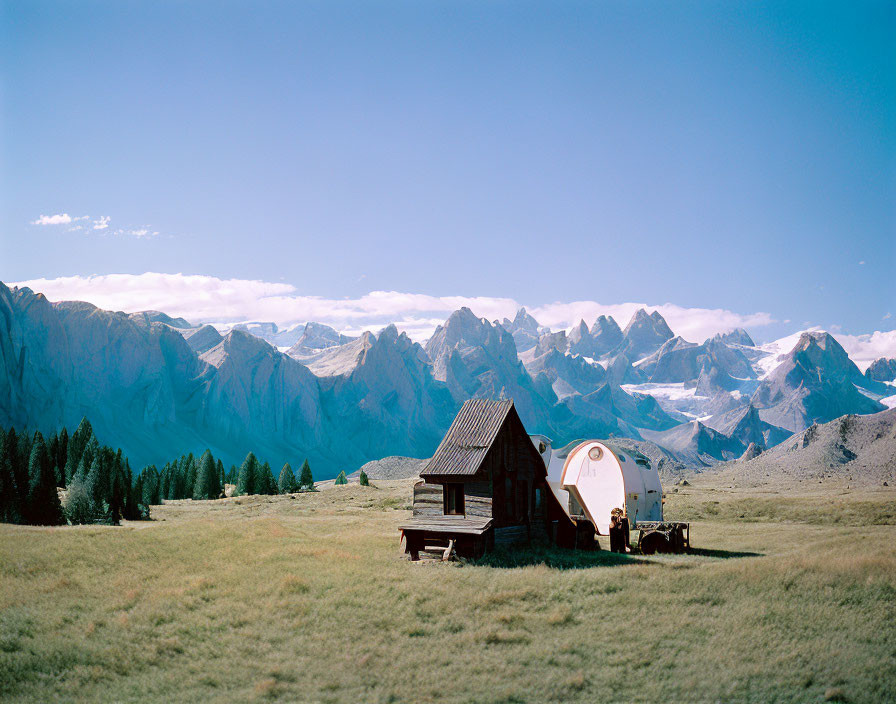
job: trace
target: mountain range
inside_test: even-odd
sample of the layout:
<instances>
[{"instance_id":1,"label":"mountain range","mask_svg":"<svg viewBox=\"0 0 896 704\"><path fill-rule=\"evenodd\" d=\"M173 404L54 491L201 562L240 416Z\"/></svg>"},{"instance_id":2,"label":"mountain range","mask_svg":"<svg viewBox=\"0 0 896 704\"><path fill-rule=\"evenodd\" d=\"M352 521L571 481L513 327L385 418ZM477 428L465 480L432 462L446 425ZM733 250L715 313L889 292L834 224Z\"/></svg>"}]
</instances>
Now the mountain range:
<instances>
[{"instance_id":1,"label":"mountain range","mask_svg":"<svg viewBox=\"0 0 896 704\"><path fill-rule=\"evenodd\" d=\"M513 320L489 321L462 307L451 315L422 346L391 326L353 338L315 321L282 330L272 323L244 323L225 331L151 311L128 314L102 310L83 302L49 302L41 293L0 285L0 425L51 432L63 426L73 428L87 415L101 440L121 446L136 464L160 464L187 451L200 452L207 447L229 463L239 463L249 450L275 464L307 457L322 467L315 474L325 478L385 456L429 457L463 401L469 398L512 398L529 432L550 435L558 445L580 437L623 437L657 444L670 462L702 467L768 449L815 423L824 423L846 413L871 414L894 404L893 360L881 360L863 374L833 337L823 332L803 332L785 350L783 342L758 347L744 330L733 330L697 344L676 336L659 313L639 309L623 329L608 315L565 331L550 331L522 308Z\"/></svg>"}]
</instances>

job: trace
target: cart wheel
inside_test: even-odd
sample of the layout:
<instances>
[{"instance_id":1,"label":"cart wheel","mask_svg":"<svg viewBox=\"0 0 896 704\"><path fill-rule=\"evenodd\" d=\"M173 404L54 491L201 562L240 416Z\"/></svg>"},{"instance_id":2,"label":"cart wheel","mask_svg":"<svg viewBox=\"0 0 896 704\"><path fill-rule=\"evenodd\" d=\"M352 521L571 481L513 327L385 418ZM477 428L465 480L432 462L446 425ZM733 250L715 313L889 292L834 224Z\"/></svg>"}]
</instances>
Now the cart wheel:
<instances>
[{"instance_id":1,"label":"cart wheel","mask_svg":"<svg viewBox=\"0 0 896 704\"><path fill-rule=\"evenodd\" d=\"M643 555L652 555L656 553L662 553L669 552L669 544L665 536L662 533L656 532L645 535L640 542L640 549Z\"/></svg>"}]
</instances>

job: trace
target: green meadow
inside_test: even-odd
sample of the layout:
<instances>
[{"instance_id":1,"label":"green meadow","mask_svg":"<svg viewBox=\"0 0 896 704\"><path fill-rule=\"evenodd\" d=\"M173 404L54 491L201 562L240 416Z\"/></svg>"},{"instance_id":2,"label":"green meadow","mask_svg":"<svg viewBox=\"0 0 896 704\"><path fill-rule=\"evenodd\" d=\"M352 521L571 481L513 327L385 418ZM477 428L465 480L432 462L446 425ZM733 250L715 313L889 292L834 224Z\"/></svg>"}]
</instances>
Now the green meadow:
<instances>
[{"instance_id":1,"label":"green meadow","mask_svg":"<svg viewBox=\"0 0 896 704\"><path fill-rule=\"evenodd\" d=\"M412 481L376 482L296 495L173 502L153 509L154 521L114 527L94 526L51 528L0 525L0 700L11 702L222 702L245 701L328 702L896 702L896 493L891 489L856 491L820 486L816 493L739 491L706 480L668 493L667 517L692 521L693 555L649 557L573 552L541 547L490 555L480 563L410 563L399 554L397 525L408 516Z\"/></svg>"}]
</instances>

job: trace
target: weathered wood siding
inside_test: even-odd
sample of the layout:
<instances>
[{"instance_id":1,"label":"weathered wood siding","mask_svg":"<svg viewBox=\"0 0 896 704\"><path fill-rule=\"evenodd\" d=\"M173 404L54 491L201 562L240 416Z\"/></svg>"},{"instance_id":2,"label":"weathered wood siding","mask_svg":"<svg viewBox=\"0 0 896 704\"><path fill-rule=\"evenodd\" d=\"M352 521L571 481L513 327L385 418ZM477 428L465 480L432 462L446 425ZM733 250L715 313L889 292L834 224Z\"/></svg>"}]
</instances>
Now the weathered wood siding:
<instances>
[{"instance_id":1,"label":"weathered wood siding","mask_svg":"<svg viewBox=\"0 0 896 704\"><path fill-rule=\"evenodd\" d=\"M487 481L478 481L476 482L465 482L464 487L465 515L479 517L492 517L493 504L489 482Z\"/></svg>"},{"instance_id":2,"label":"weathered wood siding","mask_svg":"<svg viewBox=\"0 0 896 704\"><path fill-rule=\"evenodd\" d=\"M494 542L496 546L509 546L528 542L530 538L529 527L526 525L514 525L494 529Z\"/></svg>"},{"instance_id":3,"label":"weathered wood siding","mask_svg":"<svg viewBox=\"0 0 896 704\"><path fill-rule=\"evenodd\" d=\"M432 484L423 482L419 482L414 486L413 503L413 516L439 516L443 515L443 488L441 484Z\"/></svg>"}]
</instances>

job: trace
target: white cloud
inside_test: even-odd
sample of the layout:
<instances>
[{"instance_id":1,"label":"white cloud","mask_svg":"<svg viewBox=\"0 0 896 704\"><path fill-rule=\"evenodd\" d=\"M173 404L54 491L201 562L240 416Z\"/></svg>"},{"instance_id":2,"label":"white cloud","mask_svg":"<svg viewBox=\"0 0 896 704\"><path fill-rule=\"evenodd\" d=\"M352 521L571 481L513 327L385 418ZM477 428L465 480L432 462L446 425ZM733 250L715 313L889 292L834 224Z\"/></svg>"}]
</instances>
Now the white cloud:
<instances>
[{"instance_id":1,"label":"white cloud","mask_svg":"<svg viewBox=\"0 0 896 704\"><path fill-rule=\"evenodd\" d=\"M835 339L842 345L851 358L863 372L874 360L882 357L891 358L896 358L896 330L890 331L876 331L870 334L854 335L834 334Z\"/></svg>"},{"instance_id":2,"label":"white cloud","mask_svg":"<svg viewBox=\"0 0 896 704\"><path fill-rule=\"evenodd\" d=\"M99 216L99 219L93 221L93 230L103 230L108 228L110 220L111 220L110 216Z\"/></svg>"},{"instance_id":3,"label":"white cloud","mask_svg":"<svg viewBox=\"0 0 896 704\"><path fill-rule=\"evenodd\" d=\"M477 315L491 320L513 317L522 304L512 298L439 296L391 291L374 291L357 298L333 299L298 294L294 285L254 280L226 279L200 275L149 273L139 275L119 274L38 279L16 283L43 293L51 300L86 300L104 309L132 311L155 309L196 322L211 322L222 327L245 321L272 321L283 327L308 321L323 322L351 335L367 329L377 330L393 322L415 340L425 340L450 313L465 305ZM590 325L599 314L613 315L623 327L637 309L657 310L665 317L673 331L688 339L701 342L708 336L737 327L759 327L775 322L768 313L741 314L721 309L686 308L672 304L652 305L641 303L601 304L591 300L530 306L526 307L539 322L554 329L569 328L583 317Z\"/></svg>"},{"instance_id":4,"label":"white cloud","mask_svg":"<svg viewBox=\"0 0 896 704\"><path fill-rule=\"evenodd\" d=\"M73 222L73 218L66 213L60 213L62 214L46 215L42 215L36 220L31 222L32 225L53 225L68 224Z\"/></svg>"},{"instance_id":5,"label":"white cloud","mask_svg":"<svg viewBox=\"0 0 896 704\"><path fill-rule=\"evenodd\" d=\"M116 230L114 234L119 235L130 236L139 238L148 237L153 237L159 234L157 231L151 231L150 229L143 227L145 228L133 229L122 229Z\"/></svg>"},{"instance_id":6,"label":"white cloud","mask_svg":"<svg viewBox=\"0 0 896 704\"><path fill-rule=\"evenodd\" d=\"M864 265L866 261L862 260L858 262L860 266L861 265Z\"/></svg>"}]
</instances>

